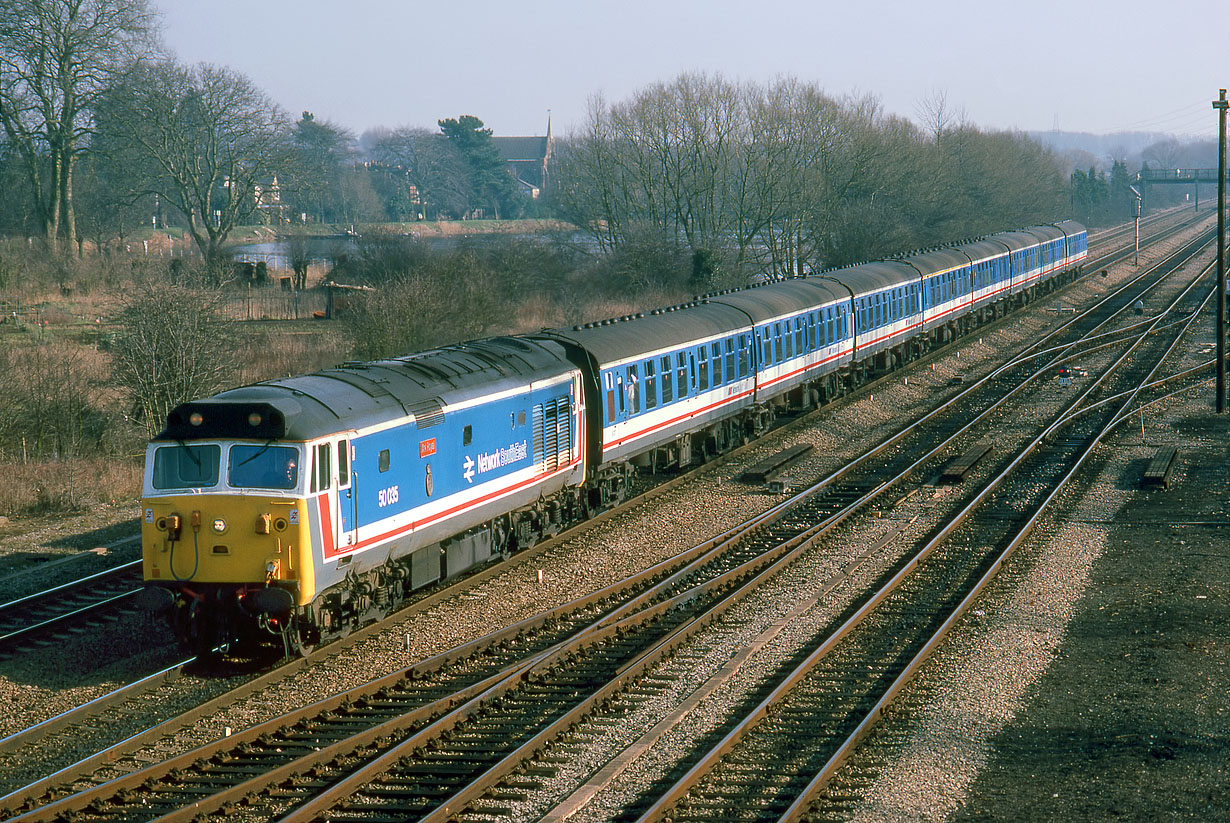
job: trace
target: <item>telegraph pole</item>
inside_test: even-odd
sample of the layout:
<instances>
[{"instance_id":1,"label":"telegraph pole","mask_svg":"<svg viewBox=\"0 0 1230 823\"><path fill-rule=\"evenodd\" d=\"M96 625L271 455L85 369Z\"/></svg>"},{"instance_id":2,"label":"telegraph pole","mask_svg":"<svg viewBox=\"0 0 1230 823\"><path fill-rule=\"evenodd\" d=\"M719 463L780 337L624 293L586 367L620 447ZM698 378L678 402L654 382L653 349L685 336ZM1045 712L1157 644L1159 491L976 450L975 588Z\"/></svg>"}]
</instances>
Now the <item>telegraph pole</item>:
<instances>
[{"instance_id":1,"label":"telegraph pole","mask_svg":"<svg viewBox=\"0 0 1230 823\"><path fill-rule=\"evenodd\" d=\"M1225 362L1226 302L1225 275L1226 202L1225 197L1226 173L1226 117L1227 109L1230 105L1226 100L1226 89L1221 89L1219 99L1211 103L1219 115L1218 209L1217 267L1216 302L1217 319L1216 332L1217 336L1216 347L1217 366L1216 377L1216 413L1221 414L1225 412L1225 389L1226 371Z\"/></svg>"}]
</instances>

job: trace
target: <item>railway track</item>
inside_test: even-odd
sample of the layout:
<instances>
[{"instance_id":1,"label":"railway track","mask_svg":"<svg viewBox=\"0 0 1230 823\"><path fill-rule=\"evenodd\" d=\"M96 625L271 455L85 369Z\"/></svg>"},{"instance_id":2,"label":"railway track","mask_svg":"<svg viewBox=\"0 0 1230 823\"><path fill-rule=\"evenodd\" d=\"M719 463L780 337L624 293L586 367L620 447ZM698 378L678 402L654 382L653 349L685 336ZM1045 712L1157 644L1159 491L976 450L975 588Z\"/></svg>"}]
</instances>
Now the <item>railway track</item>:
<instances>
[{"instance_id":1,"label":"railway track","mask_svg":"<svg viewBox=\"0 0 1230 823\"><path fill-rule=\"evenodd\" d=\"M142 587L141 561L137 560L5 603L0 604L0 660L47 647L68 632L80 632L99 627L134 611L134 599Z\"/></svg>"},{"instance_id":2,"label":"railway track","mask_svg":"<svg viewBox=\"0 0 1230 823\"><path fill-rule=\"evenodd\" d=\"M269 765L254 760L252 740L260 740L263 749L270 740L280 740L281 744L271 746L280 756L311 743L311 749L323 748L328 750L328 756L346 764L355 758L375 759L371 768L379 770L417 748L427 746L429 751L443 752L439 740L448 741L460 734L470 740L481 739L475 729L484 728L484 720L463 726L474 717L490 718L494 701L516 702L517 687L525 683L541 684L548 673L561 678L545 690L552 695L572 695L571 701L555 702L550 707L534 706L545 701L521 700L529 706L529 715L516 722L507 719L485 722L493 731L495 737L468 745L468 750L479 749L486 752L510 751L497 768L490 768L492 759L489 755L482 766L468 768L486 775L487 786L474 779L468 784L471 788L460 790L449 799L453 804L474 798L489 790L491 775L502 777L511 773L511 767L525 757L525 752L515 749L499 748L497 744L516 737L508 731L519 727L534 730L553 716L550 728L571 722L578 712L585 712L585 704L576 704L576 696L581 690L580 681L602 681L604 671L627 671L649 665L649 654L670 645L664 638L670 638L672 643L681 643L687 637L681 626L697 626L716 617L688 616L685 605L697 605L711 600L718 603L731 601L722 591L735 585L735 580L762 581L772 576L762 570L782 554L796 552L800 543L813 539L821 528L830 529L860 506L868 503L875 496L866 490L873 487L882 496L893 484L882 479L877 483L857 482L851 477L840 484L832 477L818 485L813 494L807 495L817 507L800 519L807 526L788 537L776 533L767 542L777 547L768 554L757 554L758 550L752 551L751 565L709 576L707 584L687 585L689 579L676 576L672 585L686 587L673 596L661 588L653 595L641 594L639 603L608 611L605 619L592 623L589 630L580 634L571 649L557 648L551 652L552 645L559 642L554 635L543 635L536 641L518 640L520 657L502 658L478 672L469 669L470 684L465 688L479 688L484 684L499 683L480 694L455 690L449 697L441 698L429 691L418 698L421 713L413 720L404 720L407 702L384 696L373 698L374 692L346 695L327 710L332 711L343 705L349 711L361 702L377 706L378 712L366 719L349 716L339 721L327 721L346 727L362 726L365 730L356 742L346 742L350 749L344 752L335 747L341 743L322 733L313 738L314 730L326 727L326 720L316 717L310 719L298 718L295 722L306 723L311 732L291 731L288 737L270 737L283 734L287 724L274 728L260 727L244 734L238 748L212 754L199 751L192 753L192 762L200 763L212 756L220 763L241 762L245 764L242 774L272 772L277 779L285 780L288 775L308 775L302 781L308 792L320 784L336 780L336 775L321 771L324 767L319 761L328 759L318 753L285 761L280 765ZM338 809L329 805L336 802L339 793L354 788L367 778L356 771L349 780L339 784L342 788L334 790L333 796L305 802L282 798L282 806L300 805L295 819L308 817L324 808L332 808L329 817L338 818ZM258 790L254 782L242 782L237 790L233 785L226 790L200 793L209 799L204 801L194 792L192 809L200 812L203 802L210 808L224 808L238 796ZM27 819L51 819L41 815L56 815L84 803L92 809L108 806L95 794L87 797L81 795L34 810ZM790 515L780 506L771 517L761 518L756 525L764 532L770 520L797 520L800 516L792 505ZM391 734L411 734L398 745L380 754L375 741L386 738ZM864 464L872 455L892 448L897 440L909 433L917 434L923 427L913 426L863 457ZM949 400L948 409L965 404L976 390L972 387ZM396 783L400 788L388 794L405 803L408 793L404 779ZM211 774L193 782L200 784L223 783L227 782ZM132 785L150 786L153 773L140 773L140 780ZM609 684L605 689L589 697L590 701L600 699L616 686ZM908 474L916 472L924 460L918 459L904 471ZM390 721L380 714L395 709L400 720ZM537 733L526 743L530 746L539 745L544 732ZM130 809L116 818L106 817L101 819L131 819L132 814L141 814ZM414 681L428 670L424 669L402 675ZM448 770L463 775L466 769L455 762ZM268 795L271 808L279 805L274 791ZM457 762L466 762L466 747L462 747ZM1098 322L1094 315L1084 317L1086 325ZM576 674L588 666L588 674L578 681ZM990 395L997 391L992 386L978 390ZM415 722L428 724L421 729L411 732ZM436 754L426 758L432 762L438 761L444 755ZM169 795L182 795L184 791L168 788ZM643 607L659 597L657 607ZM458 700L467 700L460 708L452 708ZM944 446L932 447L931 458ZM166 771L175 780L174 765ZM167 807L171 815L186 814ZM945 441L950 443L956 435L948 433ZM148 805L150 795L144 795L141 802ZM444 815L457 806L444 806ZM508 637L500 637L498 643L510 642ZM389 682L371 688L389 688ZM580 617L581 624L594 615ZM564 635L571 634L571 626L563 630ZM391 721L400 724L395 729L388 725ZM1120 300L1130 299L1131 295L1120 295ZM328 742L326 747L317 746L322 740ZM427 740L436 741L434 750ZM641 612L631 613L634 608L641 608ZM1049 365L1036 373L1045 373ZM978 415L989 415L988 409ZM1052 339L1052 352L1057 344ZM297 747L290 742L298 740ZM438 719L428 721L433 715Z\"/></svg>"}]
</instances>

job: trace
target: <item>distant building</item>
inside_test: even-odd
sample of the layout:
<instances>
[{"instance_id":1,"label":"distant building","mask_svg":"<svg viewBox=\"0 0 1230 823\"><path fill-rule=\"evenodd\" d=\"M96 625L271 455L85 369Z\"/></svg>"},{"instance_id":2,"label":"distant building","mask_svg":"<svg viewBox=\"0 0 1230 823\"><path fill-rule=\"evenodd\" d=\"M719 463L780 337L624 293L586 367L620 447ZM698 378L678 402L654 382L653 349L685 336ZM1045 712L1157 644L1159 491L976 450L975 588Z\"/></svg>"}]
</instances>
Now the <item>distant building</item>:
<instances>
[{"instance_id":1,"label":"distant building","mask_svg":"<svg viewBox=\"0 0 1230 823\"><path fill-rule=\"evenodd\" d=\"M511 172L524 193L535 200L548 187L550 180L550 163L554 150L554 141L550 117L545 136L511 137L492 136L492 142L509 166Z\"/></svg>"},{"instance_id":2,"label":"distant building","mask_svg":"<svg viewBox=\"0 0 1230 823\"><path fill-rule=\"evenodd\" d=\"M282 201L280 185L277 176L273 175L269 182L254 184L253 193L258 210L264 217L265 222L272 223L286 222L285 214L286 206Z\"/></svg>"}]
</instances>

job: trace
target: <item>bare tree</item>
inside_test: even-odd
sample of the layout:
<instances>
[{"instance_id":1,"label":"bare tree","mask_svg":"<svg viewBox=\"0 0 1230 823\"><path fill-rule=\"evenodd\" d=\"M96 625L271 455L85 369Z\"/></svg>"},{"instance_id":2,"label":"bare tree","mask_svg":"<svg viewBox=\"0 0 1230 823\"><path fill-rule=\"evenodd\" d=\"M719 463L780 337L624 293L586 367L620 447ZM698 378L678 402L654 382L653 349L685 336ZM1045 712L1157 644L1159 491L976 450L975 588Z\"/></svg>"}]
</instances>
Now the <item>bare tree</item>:
<instances>
[{"instance_id":1,"label":"bare tree","mask_svg":"<svg viewBox=\"0 0 1230 823\"><path fill-rule=\"evenodd\" d=\"M942 143L951 132L967 127L967 117L964 109L955 109L949 104L947 91L939 89L935 89L917 104L916 111L923 128L929 133L937 143Z\"/></svg>"},{"instance_id":2,"label":"bare tree","mask_svg":"<svg viewBox=\"0 0 1230 823\"><path fill-rule=\"evenodd\" d=\"M91 109L122 67L153 49L156 20L146 0L6 0L0 6L0 120L9 141L22 161L40 226L49 249L61 241L70 249L77 242L73 198L74 163L92 126Z\"/></svg>"},{"instance_id":3,"label":"bare tree","mask_svg":"<svg viewBox=\"0 0 1230 823\"><path fill-rule=\"evenodd\" d=\"M798 276L829 265L902 251L916 238L936 242L1014 224L1058 217L1055 168L1042 151L1010 135L986 135L965 124L940 93L927 107L929 133L902 118L885 118L875 97L831 98L815 85L787 77L764 86L730 84L717 77L684 74L672 82L652 85L619 104L593 100L584 130L563 143L552 196L562 215L591 232L601 250L627 258L626 245L656 248L658 261L681 257L660 252L672 245L690 255L696 282L722 286L746 275L749 268L774 276Z\"/></svg>"},{"instance_id":4,"label":"bare tree","mask_svg":"<svg viewBox=\"0 0 1230 823\"><path fill-rule=\"evenodd\" d=\"M134 195L157 195L185 217L189 233L210 267L219 272L224 258L223 247L231 231L258 210L263 192L271 190L277 174L287 163L286 116L245 76L226 68L203 64L189 68L170 62L136 65L104 98L99 108L99 147L129 172L128 183Z\"/></svg>"},{"instance_id":5,"label":"bare tree","mask_svg":"<svg viewBox=\"0 0 1230 823\"><path fill-rule=\"evenodd\" d=\"M123 307L120 317L121 331L112 349L114 360L113 377L129 398L134 416L140 420L152 438L164 427L168 412L180 403L212 393L224 387L235 371L233 340L228 322L222 317L217 293L197 291L168 283L151 283L131 297Z\"/></svg>"},{"instance_id":6,"label":"bare tree","mask_svg":"<svg viewBox=\"0 0 1230 823\"><path fill-rule=\"evenodd\" d=\"M446 139L442 134L421 128L400 128L380 136L373 145L372 154L377 161L385 166L402 170L409 185L414 185L418 198L417 205L420 213L429 218L442 213L457 217L468 209L474 193L465 159L455 144Z\"/></svg>"}]
</instances>

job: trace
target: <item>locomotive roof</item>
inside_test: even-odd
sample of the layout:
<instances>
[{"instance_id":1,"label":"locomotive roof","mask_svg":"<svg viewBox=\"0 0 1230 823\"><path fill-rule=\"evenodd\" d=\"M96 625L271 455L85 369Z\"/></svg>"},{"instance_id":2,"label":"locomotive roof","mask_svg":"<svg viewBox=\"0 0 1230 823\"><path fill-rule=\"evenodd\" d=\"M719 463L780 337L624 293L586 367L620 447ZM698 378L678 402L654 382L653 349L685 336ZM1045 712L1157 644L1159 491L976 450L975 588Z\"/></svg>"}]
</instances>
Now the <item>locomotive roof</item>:
<instances>
[{"instance_id":1,"label":"locomotive roof","mask_svg":"<svg viewBox=\"0 0 1230 823\"><path fill-rule=\"evenodd\" d=\"M238 438L307 440L342 430L356 429L413 415L423 426L439 416L443 406L567 373L572 369L559 345L549 341L504 337L473 341L388 360L351 363L305 375L269 381L225 391L211 397L186 403L173 410L157 440ZM199 423L190 422L195 412L202 417Z\"/></svg>"}]
</instances>

